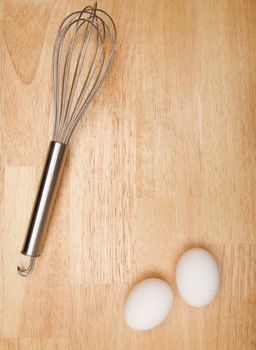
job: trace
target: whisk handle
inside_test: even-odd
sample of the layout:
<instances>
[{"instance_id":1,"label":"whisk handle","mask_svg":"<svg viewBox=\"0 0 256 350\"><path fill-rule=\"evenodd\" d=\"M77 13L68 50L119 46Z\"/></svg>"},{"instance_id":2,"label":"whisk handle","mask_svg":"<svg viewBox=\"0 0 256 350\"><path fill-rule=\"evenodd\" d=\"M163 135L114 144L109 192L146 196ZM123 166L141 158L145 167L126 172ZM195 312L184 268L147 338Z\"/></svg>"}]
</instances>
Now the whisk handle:
<instances>
[{"instance_id":1,"label":"whisk handle","mask_svg":"<svg viewBox=\"0 0 256 350\"><path fill-rule=\"evenodd\" d=\"M47 227L50 217L58 185L65 160L67 145L59 142L52 141L49 146L48 152L37 196L35 201L26 236L21 252L24 255L34 257L40 256L45 238Z\"/></svg>"}]
</instances>

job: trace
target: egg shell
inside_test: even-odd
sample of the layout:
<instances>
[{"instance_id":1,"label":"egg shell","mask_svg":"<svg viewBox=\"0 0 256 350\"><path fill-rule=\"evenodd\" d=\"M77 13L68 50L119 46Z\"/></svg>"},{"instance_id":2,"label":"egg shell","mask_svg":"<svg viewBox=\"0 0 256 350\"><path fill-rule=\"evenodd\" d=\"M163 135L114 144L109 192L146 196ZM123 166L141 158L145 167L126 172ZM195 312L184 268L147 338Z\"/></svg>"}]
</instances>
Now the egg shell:
<instances>
[{"instance_id":1,"label":"egg shell","mask_svg":"<svg viewBox=\"0 0 256 350\"><path fill-rule=\"evenodd\" d=\"M126 299L124 311L124 315L127 325L134 330L143 331L153 328L161 324L167 317L172 307L173 301L173 293L171 288L168 283L161 279L157 278L148 278L138 283L130 292Z\"/></svg>"},{"instance_id":2,"label":"egg shell","mask_svg":"<svg viewBox=\"0 0 256 350\"><path fill-rule=\"evenodd\" d=\"M206 250L201 248L194 248L185 252L180 258L176 267L176 281L177 287L183 299L189 304L195 307L200 307L208 305L212 302L216 295L220 285L220 271L217 263L213 255Z\"/></svg>"}]
</instances>

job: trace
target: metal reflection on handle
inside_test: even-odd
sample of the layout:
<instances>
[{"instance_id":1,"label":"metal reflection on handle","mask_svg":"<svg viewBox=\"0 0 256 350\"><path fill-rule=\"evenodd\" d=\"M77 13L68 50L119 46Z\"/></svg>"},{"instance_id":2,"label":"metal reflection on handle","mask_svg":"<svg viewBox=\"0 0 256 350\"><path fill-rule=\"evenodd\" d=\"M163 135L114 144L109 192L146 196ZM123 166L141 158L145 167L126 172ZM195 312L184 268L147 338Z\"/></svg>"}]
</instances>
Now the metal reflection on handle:
<instances>
[{"instance_id":1,"label":"metal reflection on handle","mask_svg":"<svg viewBox=\"0 0 256 350\"><path fill-rule=\"evenodd\" d=\"M39 188L32 213L27 233L21 252L24 255L34 258L40 256L45 238L47 229L57 189L65 160L67 145L62 143L53 141L50 144L46 161ZM30 265L28 269L17 268L20 275L25 276L31 274L35 259L31 259Z\"/></svg>"}]
</instances>

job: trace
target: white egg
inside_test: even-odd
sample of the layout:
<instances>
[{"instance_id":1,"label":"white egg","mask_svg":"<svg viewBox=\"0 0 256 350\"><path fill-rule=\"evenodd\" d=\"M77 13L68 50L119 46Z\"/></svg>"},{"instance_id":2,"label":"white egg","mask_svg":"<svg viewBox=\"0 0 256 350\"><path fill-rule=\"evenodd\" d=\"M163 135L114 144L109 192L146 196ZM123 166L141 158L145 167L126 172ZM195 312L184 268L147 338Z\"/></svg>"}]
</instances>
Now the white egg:
<instances>
[{"instance_id":1,"label":"white egg","mask_svg":"<svg viewBox=\"0 0 256 350\"><path fill-rule=\"evenodd\" d=\"M205 306L212 302L220 286L220 273L219 268L215 259L207 250L200 248L193 248L184 253L179 260L176 269L176 282L178 290L185 301L189 304L195 307L200 307Z\"/></svg>"},{"instance_id":2,"label":"white egg","mask_svg":"<svg viewBox=\"0 0 256 350\"><path fill-rule=\"evenodd\" d=\"M164 280L157 278L148 278L137 284L130 292L126 300L124 314L127 325L132 329L140 331L148 330L157 326L165 320L171 309L173 302L173 293L171 287Z\"/></svg>"}]
</instances>

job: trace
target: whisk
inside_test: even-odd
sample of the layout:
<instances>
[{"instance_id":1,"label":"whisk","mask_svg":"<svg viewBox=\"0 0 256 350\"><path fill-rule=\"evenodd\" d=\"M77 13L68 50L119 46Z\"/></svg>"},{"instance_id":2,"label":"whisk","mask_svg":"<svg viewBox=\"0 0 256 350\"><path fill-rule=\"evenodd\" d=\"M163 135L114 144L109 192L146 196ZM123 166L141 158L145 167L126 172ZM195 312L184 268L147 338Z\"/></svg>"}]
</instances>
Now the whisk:
<instances>
[{"instance_id":1,"label":"whisk","mask_svg":"<svg viewBox=\"0 0 256 350\"><path fill-rule=\"evenodd\" d=\"M36 257L41 255L46 232L58 185L65 160L69 141L78 123L99 90L110 69L115 51L116 37L116 27L112 18L104 11L97 8L97 2L92 6L87 6L83 10L75 12L66 17L60 26L55 42L53 54L53 73L54 107L55 118L54 123L53 138L50 144L39 188L30 220L26 237L22 248L21 253L31 258L28 268L16 267L20 276L28 276L32 273Z\"/></svg>"}]
</instances>

